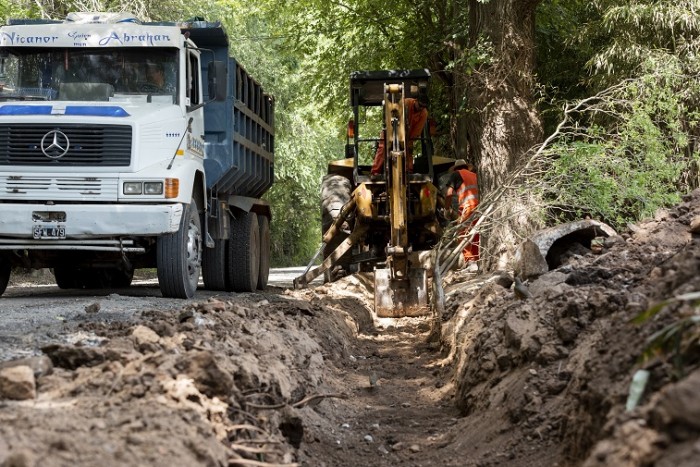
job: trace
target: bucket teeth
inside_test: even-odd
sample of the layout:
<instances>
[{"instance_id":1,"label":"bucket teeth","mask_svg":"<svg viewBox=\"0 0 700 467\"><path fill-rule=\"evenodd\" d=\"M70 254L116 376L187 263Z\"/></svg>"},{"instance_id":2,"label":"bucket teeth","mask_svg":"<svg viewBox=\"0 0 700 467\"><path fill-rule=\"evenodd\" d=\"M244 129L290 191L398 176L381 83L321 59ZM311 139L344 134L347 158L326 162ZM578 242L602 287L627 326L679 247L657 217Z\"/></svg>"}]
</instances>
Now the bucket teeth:
<instances>
[{"instance_id":1,"label":"bucket teeth","mask_svg":"<svg viewBox=\"0 0 700 467\"><path fill-rule=\"evenodd\" d=\"M425 268L410 268L408 278L403 280L392 279L390 268L375 269L375 310L378 317L407 317L424 316L430 313L427 294L427 273Z\"/></svg>"}]
</instances>

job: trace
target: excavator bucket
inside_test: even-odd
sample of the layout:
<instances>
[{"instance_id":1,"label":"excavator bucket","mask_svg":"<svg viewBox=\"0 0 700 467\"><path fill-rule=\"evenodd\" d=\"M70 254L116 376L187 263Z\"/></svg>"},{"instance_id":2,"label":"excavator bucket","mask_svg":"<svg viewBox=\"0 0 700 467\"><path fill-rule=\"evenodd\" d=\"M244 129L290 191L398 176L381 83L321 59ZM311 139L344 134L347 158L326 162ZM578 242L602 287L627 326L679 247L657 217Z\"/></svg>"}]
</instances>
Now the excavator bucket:
<instances>
[{"instance_id":1,"label":"excavator bucket","mask_svg":"<svg viewBox=\"0 0 700 467\"><path fill-rule=\"evenodd\" d=\"M383 268L375 270L375 311L378 317L407 317L424 316L430 313L427 290L427 273L425 268L409 268L408 279L392 279L390 268Z\"/></svg>"}]
</instances>

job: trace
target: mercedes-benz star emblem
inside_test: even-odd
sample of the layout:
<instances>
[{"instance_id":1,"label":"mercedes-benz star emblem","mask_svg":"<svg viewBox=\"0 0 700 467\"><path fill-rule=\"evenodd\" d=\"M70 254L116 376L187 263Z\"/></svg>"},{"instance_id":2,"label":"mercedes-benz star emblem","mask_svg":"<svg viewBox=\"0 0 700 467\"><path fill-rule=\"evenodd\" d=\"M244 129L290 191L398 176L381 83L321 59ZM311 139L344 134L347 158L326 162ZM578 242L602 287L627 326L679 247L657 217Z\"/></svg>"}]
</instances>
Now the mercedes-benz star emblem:
<instances>
[{"instance_id":1,"label":"mercedes-benz star emblem","mask_svg":"<svg viewBox=\"0 0 700 467\"><path fill-rule=\"evenodd\" d=\"M45 156L51 159L58 159L64 156L68 151L70 146L70 142L66 134L59 130L51 130L42 137L41 144L41 150Z\"/></svg>"}]
</instances>

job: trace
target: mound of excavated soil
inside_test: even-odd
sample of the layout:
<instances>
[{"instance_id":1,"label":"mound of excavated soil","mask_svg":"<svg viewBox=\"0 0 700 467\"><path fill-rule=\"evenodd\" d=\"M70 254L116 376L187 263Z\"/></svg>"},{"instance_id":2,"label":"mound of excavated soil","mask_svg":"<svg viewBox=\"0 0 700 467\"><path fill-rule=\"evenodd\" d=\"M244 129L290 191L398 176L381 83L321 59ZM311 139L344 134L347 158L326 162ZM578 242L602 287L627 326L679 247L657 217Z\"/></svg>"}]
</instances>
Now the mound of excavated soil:
<instances>
[{"instance_id":1,"label":"mound of excavated soil","mask_svg":"<svg viewBox=\"0 0 700 467\"><path fill-rule=\"evenodd\" d=\"M125 320L112 320L97 307L84 307L91 319L66 318L65 331L57 328L55 343L42 348L43 356L0 364L0 467L69 466L257 466L280 465L331 466L397 466L583 465L590 466L695 465L700 455L700 356L697 300L687 294L700 290L700 190L676 207L616 238L609 238L600 255L578 248L562 266L527 283L531 297L521 300L514 295L507 277L454 275L448 287L439 343L433 340L433 318L377 319L371 315L371 278L359 275L303 291L272 290L255 294L222 294L173 311L171 307L142 310ZM631 380L638 369L649 371L648 383L638 405L628 412L625 408ZM665 329L666 346L648 344L650 338ZM659 311L636 324L632 320L649 309ZM85 337L68 346L67 334Z\"/></svg>"},{"instance_id":2,"label":"mound of excavated soil","mask_svg":"<svg viewBox=\"0 0 700 467\"><path fill-rule=\"evenodd\" d=\"M460 423L464 429L451 438L455 452L468 451L475 465L566 465L583 463L588 466L659 465L696 465L700 455L700 353L698 324L680 325L665 349L648 343L658 331L698 315L698 299L672 301L676 297L700 290L700 191L696 191L679 206L635 227L621 237L608 239L602 254L573 255L569 262L529 283L530 298L519 300L513 292L491 282L475 290L472 283L450 286L449 318L443 330L444 346L456 356L456 403L465 417ZM632 377L639 368L651 372L639 406L631 411L624 410ZM631 321L647 309L671 299L657 314L636 325Z\"/></svg>"},{"instance_id":3,"label":"mound of excavated soil","mask_svg":"<svg viewBox=\"0 0 700 467\"><path fill-rule=\"evenodd\" d=\"M344 352L344 344L353 337L340 314L326 313L326 318L311 325L322 306L274 294L249 294L205 301L177 312L152 310L142 312L134 323L84 323L84 333L93 337L76 345L50 345L42 349L47 356L6 363L0 372L0 428L0 466L65 466L124 465L193 466L246 465L244 458L282 464L293 460L303 432L296 412L306 405L329 395L323 383L324 356Z\"/></svg>"}]
</instances>

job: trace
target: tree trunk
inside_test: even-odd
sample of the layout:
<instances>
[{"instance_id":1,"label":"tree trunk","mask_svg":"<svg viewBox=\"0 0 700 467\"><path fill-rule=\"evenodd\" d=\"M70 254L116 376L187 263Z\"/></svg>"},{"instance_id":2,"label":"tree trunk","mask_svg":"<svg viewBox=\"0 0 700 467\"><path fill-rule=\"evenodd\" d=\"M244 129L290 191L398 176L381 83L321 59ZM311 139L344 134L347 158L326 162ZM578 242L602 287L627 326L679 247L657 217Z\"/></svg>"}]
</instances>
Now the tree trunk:
<instances>
[{"instance_id":1,"label":"tree trunk","mask_svg":"<svg viewBox=\"0 0 700 467\"><path fill-rule=\"evenodd\" d=\"M543 128L535 103L535 45L534 41L535 11L539 0L491 0L486 2L469 0L469 47L473 50L486 44L491 47L491 61L478 67L470 74L464 73L461 85L465 86L467 112L465 122L471 157L477 168L482 203L493 192L503 186L506 179L525 159L529 150L543 139ZM517 197L500 199L492 222L487 222L481 238L482 257L485 269L510 269L518 240L517 231L524 232L532 221L527 214L531 211Z\"/></svg>"},{"instance_id":2,"label":"tree trunk","mask_svg":"<svg viewBox=\"0 0 700 467\"><path fill-rule=\"evenodd\" d=\"M508 173L514 169L531 147L542 140L543 129L535 104L534 87L535 46L534 42L535 10L539 0L492 0L483 3L476 0L470 0L469 9L470 18L469 23L470 47L475 48L482 38L492 45L492 61L480 67L465 78L467 105L466 127L469 144L480 179L481 194L487 194L500 186Z\"/></svg>"},{"instance_id":3,"label":"tree trunk","mask_svg":"<svg viewBox=\"0 0 700 467\"><path fill-rule=\"evenodd\" d=\"M468 160L472 162L474 161L469 141L467 127L467 91L468 87L467 78L467 74L456 70L458 72L453 74L453 88L450 96L453 110L452 121L452 139L455 150L455 158ZM459 36L455 38L455 45L454 56L456 63L465 59L465 52L469 54L468 49L467 37ZM471 0L457 0L453 3L452 17L457 18L464 17L464 15L460 15L460 10L464 10L469 11Z\"/></svg>"}]
</instances>

